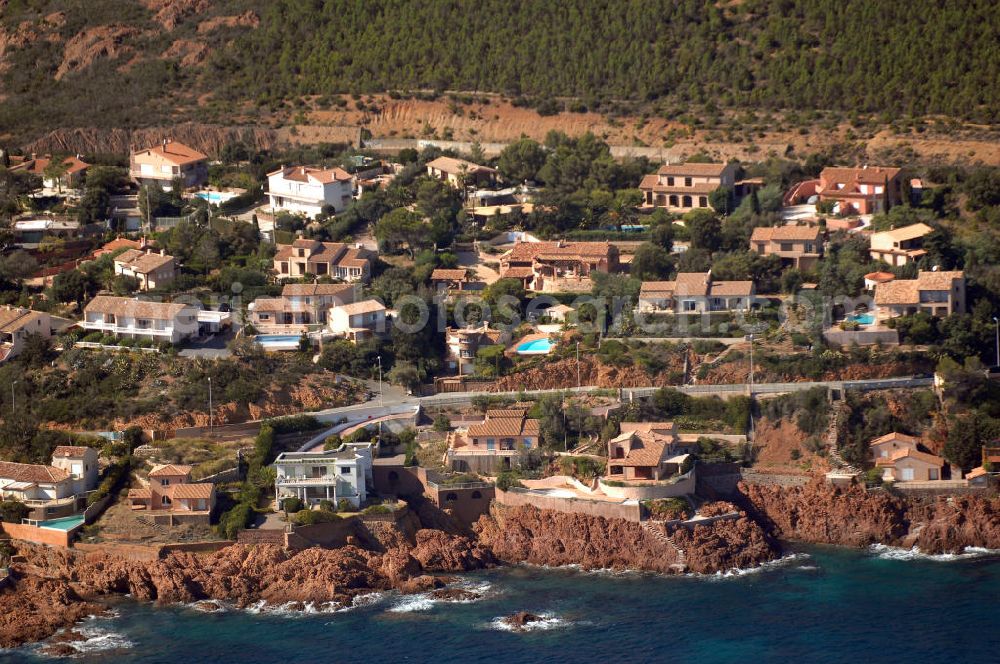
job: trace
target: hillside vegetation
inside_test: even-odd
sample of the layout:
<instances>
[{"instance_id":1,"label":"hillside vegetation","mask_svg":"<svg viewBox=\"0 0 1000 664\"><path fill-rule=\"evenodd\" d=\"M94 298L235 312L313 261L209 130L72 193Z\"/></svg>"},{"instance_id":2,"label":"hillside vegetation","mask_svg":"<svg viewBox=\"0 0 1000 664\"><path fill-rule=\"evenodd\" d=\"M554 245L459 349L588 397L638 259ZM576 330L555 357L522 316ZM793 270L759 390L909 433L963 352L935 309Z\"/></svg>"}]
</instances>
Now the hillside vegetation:
<instances>
[{"instance_id":1,"label":"hillside vegetation","mask_svg":"<svg viewBox=\"0 0 1000 664\"><path fill-rule=\"evenodd\" d=\"M354 0L221 0L212 3L193 0L9 0L0 4L1 126L140 125L193 116L200 100L213 114L255 116L253 109L272 110L303 96L422 89L500 92L546 110L611 110L620 101L649 103L659 114L681 115L697 104L709 114L720 108L826 109L883 114L886 122L900 115L940 114L983 122L996 122L1000 107L1000 15L993 0L916 0L904 3L873 3L866 0L747 0L740 2L652 0L529 2L418 0L377 3Z\"/></svg>"}]
</instances>

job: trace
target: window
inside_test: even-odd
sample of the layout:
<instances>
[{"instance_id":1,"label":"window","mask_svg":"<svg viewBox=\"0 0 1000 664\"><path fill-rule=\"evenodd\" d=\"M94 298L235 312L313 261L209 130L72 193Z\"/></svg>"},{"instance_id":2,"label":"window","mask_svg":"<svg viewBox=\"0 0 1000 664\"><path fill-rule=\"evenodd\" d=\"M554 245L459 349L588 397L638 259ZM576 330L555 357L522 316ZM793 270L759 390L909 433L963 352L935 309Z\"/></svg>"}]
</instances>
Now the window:
<instances>
[{"instance_id":1,"label":"window","mask_svg":"<svg viewBox=\"0 0 1000 664\"><path fill-rule=\"evenodd\" d=\"M698 198L699 203L699 207L703 208L708 207L708 202L707 197L703 196L702 196Z\"/></svg>"},{"instance_id":2,"label":"window","mask_svg":"<svg viewBox=\"0 0 1000 664\"><path fill-rule=\"evenodd\" d=\"M793 244L789 242L784 242L780 243L780 250L783 252L791 252L793 249Z\"/></svg>"},{"instance_id":3,"label":"window","mask_svg":"<svg viewBox=\"0 0 1000 664\"><path fill-rule=\"evenodd\" d=\"M532 445L532 439L529 437L525 437L523 441L524 448L527 449L531 449Z\"/></svg>"},{"instance_id":4,"label":"window","mask_svg":"<svg viewBox=\"0 0 1000 664\"><path fill-rule=\"evenodd\" d=\"M458 500L458 498L457 494L453 492L449 492L445 497L445 501L448 502L453 502Z\"/></svg>"},{"instance_id":5,"label":"window","mask_svg":"<svg viewBox=\"0 0 1000 664\"><path fill-rule=\"evenodd\" d=\"M675 181L674 177L668 177L667 180L667 185L670 186L674 186L675 182Z\"/></svg>"},{"instance_id":6,"label":"window","mask_svg":"<svg viewBox=\"0 0 1000 664\"><path fill-rule=\"evenodd\" d=\"M687 187L691 187L692 185L692 178L690 177L685 177L684 180L684 186Z\"/></svg>"},{"instance_id":7,"label":"window","mask_svg":"<svg viewBox=\"0 0 1000 664\"><path fill-rule=\"evenodd\" d=\"M169 496L162 496L161 499L161 504L166 505L170 505L172 502Z\"/></svg>"},{"instance_id":8,"label":"window","mask_svg":"<svg viewBox=\"0 0 1000 664\"><path fill-rule=\"evenodd\" d=\"M496 443L494 438L487 438L486 443L488 451L489 450L493 450L495 449L495 445Z\"/></svg>"},{"instance_id":9,"label":"window","mask_svg":"<svg viewBox=\"0 0 1000 664\"><path fill-rule=\"evenodd\" d=\"M270 319L270 314L266 313L260 313L257 318L261 321L269 321Z\"/></svg>"},{"instance_id":10,"label":"window","mask_svg":"<svg viewBox=\"0 0 1000 664\"><path fill-rule=\"evenodd\" d=\"M341 468L340 466L340 471L341 475L349 475L351 472L351 467L347 466L342 466Z\"/></svg>"},{"instance_id":11,"label":"window","mask_svg":"<svg viewBox=\"0 0 1000 664\"><path fill-rule=\"evenodd\" d=\"M473 499L481 499L482 495L480 491L477 490L472 492L471 497Z\"/></svg>"},{"instance_id":12,"label":"window","mask_svg":"<svg viewBox=\"0 0 1000 664\"><path fill-rule=\"evenodd\" d=\"M939 472L937 468L932 468L928 470L928 478L931 480L939 480Z\"/></svg>"},{"instance_id":13,"label":"window","mask_svg":"<svg viewBox=\"0 0 1000 664\"><path fill-rule=\"evenodd\" d=\"M914 479L914 469L910 468L903 468L902 471L902 481L910 481Z\"/></svg>"},{"instance_id":14,"label":"window","mask_svg":"<svg viewBox=\"0 0 1000 664\"><path fill-rule=\"evenodd\" d=\"M695 311L696 307L696 302L688 300L682 302L682 307L683 311L692 312L690 311Z\"/></svg>"},{"instance_id":15,"label":"window","mask_svg":"<svg viewBox=\"0 0 1000 664\"><path fill-rule=\"evenodd\" d=\"M167 478L161 478L160 481L160 485L163 486L169 486L170 482L171 481Z\"/></svg>"}]
</instances>

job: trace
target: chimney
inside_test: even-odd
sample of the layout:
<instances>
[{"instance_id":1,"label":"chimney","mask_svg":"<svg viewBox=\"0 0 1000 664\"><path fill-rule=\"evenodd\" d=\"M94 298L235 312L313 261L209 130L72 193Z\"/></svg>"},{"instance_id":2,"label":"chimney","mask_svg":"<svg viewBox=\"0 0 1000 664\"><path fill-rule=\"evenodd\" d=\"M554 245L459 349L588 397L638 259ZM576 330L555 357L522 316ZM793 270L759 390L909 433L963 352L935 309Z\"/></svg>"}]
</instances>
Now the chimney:
<instances>
[{"instance_id":1,"label":"chimney","mask_svg":"<svg viewBox=\"0 0 1000 664\"><path fill-rule=\"evenodd\" d=\"M165 248L161 248L159 252L160 255L162 256L166 256Z\"/></svg>"}]
</instances>

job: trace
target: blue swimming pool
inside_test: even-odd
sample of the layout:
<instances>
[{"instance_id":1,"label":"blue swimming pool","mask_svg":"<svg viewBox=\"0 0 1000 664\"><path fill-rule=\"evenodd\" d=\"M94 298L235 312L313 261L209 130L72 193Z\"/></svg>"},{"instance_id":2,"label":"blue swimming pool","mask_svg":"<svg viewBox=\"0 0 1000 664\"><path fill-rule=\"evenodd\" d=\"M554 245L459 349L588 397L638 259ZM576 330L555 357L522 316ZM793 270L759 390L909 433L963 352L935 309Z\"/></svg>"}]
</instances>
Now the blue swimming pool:
<instances>
[{"instance_id":1,"label":"blue swimming pool","mask_svg":"<svg viewBox=\"0 0 1000 664\"><path fill-rule=\"evenodd\" d=\"M875 319L874 314L870 313L864 313L862 314L853 314L847 317L847 320L858 323L860 325L870 325L874 323Z\"/></svg>"},{"instance_id":2,"label":"blue swimming pool","mask_svg":"<svg viewBox=\"0 0 1000 664\"><path fill-rule=\"evenodd\" d=\"M289 350L297 350L299 346L299 342L301 338L299 335L258 335L252 338L265 349L270 351Z\"/></svg>"},{"instance_id":3,"label":"blue swimming pool","mask_svg":"<svg viewBox=\"0 0 1000 664\"><path fill-rule=\"evenodd\" d=\"M58 529L66 531L71 531L85 523L83 514L38 522L39 527Z\"/></svg>"},{"instance_id":4,"label":"blue swimming pool","mask_svg":"<svg viewBox=\"0 0 1000 664\"><path fill-rule=\"evenodd\" d=\"M516 352L520 354L546 354L551 351L553 344L547 337L524 342L520 344L516 347Z\"/></svg>"},{"instance_id":5,"label":"blue swimming pool","mask_svg":"<svg viewBox=\"0 0 1000 664\"><path fill-rule=\"evenodd\" d=\"M213 204L219 204L233 198L235 194L228 192L203 191L195 193L195 196L203 199Z\"/></svg>"}]
</instances>

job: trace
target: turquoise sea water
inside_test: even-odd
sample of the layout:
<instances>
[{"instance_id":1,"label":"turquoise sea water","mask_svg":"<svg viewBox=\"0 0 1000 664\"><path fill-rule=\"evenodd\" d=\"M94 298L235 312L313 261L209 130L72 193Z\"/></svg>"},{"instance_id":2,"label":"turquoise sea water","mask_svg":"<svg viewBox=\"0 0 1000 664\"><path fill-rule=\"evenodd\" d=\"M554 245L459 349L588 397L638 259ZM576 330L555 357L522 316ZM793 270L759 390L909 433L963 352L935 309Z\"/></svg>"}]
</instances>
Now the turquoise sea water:
<instances>
[{"instance_id":1,"label":"turquoise sea water","mask_svg":"<svg viewBox=\"0 0 1000 664\"><path fill-rule=\"evenodd\" d=\"M810 547L762 571L726 577L662 577L638 573L616 574L519 566L462 576L461 583L486 591L483 599L469 603L432 602L424 596L401 597L391 592L352 610L308 615L239 611L205 614L186 607L156 608L149 604L124 601L114 604L118 617L88 621L82 628L89 639L78 662L170 663L183 662L432 662L439 664L474 662L734 662L986 662L994 655L996 627L1000 622L1000 557L939 561L900 558L900 552L865 552ZM499 629L495 619L523 609L550 617L543 627L519 634ZM34 649L0 652L0 663L45 661Z\"/></svg>"}]
</instances>

